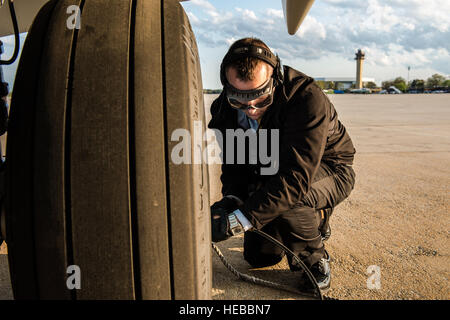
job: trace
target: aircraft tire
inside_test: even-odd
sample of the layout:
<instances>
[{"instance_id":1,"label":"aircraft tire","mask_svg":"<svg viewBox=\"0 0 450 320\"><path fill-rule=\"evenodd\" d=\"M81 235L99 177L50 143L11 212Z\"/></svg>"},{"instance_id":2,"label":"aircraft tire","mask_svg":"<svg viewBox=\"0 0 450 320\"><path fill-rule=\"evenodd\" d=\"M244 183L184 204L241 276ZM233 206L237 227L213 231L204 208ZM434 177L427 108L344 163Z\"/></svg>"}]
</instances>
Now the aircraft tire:
<instances>
[{"instance_id":1,"label":"aircraft tire","mask_svg":"<svg viewBox=\"0 0 450 320\"><path fill-rule=\"evenodd\" d=\"M211 299L211 265L208 173L206 163L178 164L172 160L172 148L179 143L171 134L179 128L194 135L205 130L202 84L197 46L188 18L178 1L123 0L111 2L107 0L52 0L41 9L28 33L19 64L12 96L6 160L6 237L14 299ZM205 149L201 136L190 144L192 154ZM81 10L80 20L74 20L77 7Z\"/></svg>"}]
</instances>

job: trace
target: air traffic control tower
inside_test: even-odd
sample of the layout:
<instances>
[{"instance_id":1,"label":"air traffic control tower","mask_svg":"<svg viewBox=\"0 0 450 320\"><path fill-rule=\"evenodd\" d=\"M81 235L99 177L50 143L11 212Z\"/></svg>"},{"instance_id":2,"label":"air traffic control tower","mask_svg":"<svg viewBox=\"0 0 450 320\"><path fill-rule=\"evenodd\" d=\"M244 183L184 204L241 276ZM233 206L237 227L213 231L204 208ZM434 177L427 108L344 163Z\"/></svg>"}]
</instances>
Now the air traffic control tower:
<instances>
[{"instance_id":1,"label":"air traffic control tower","mask_svg":"<svg viewBox=\"0 0 450 320\"><path fill-rule=\"evenodd\" d=\"M356 89L359 89L363 88L362 77L363 60L365 59L365 53L360 49L358 49L355 59L357 62L356 81Z\"/></svg>"}]
</instances>

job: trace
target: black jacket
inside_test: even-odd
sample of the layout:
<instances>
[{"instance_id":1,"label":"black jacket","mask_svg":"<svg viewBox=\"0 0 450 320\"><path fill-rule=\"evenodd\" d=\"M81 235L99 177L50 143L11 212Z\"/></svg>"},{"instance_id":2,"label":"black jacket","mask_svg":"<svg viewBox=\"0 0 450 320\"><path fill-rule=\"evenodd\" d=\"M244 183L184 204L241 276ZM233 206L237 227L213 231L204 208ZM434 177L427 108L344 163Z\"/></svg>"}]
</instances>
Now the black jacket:
<instances>
[{"instance_id":1,"label":"black jacket","mask_svg":"<svg viewBox=\"0 0 450 320\"><path fill-rule=\"evenodd\" d=\"M223 147L222 156L224 161L221 178L223 195L234 195L244 200L244 205L241 210L258 229L275 218L282 212L290 209L302 200L305 194L309 191L311 183L321 161L325 162L331 166L342 165L352 165L355 152L353 144L345 128L338 119L335 108L320 88L315 83L313 79L298 71L285 65L284 70L284 81L275 89L274 103L270 106L261 119L259 129L279 129L280 142L279 147L279 168L276 174L268 176L259 175L260 164L253 165L245 164L225 164L225 158L226 151ZM212 129L217 129L221 131L224 139L224 147L226 138L225 129L238 129L237 111L230 106L223 92L211 105L212 118L208 126ZM249 196L249 187L258 184L257 190Z\"/></svg>"}]
</instances>

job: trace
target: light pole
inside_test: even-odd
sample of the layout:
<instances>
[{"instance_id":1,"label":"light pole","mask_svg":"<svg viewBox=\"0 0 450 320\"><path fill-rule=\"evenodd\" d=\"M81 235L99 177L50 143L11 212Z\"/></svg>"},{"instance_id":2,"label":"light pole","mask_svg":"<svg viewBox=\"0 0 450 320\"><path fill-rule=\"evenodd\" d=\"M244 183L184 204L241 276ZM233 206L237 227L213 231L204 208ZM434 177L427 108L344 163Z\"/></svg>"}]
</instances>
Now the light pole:
<instances>
[{"instance_id":1,"label":"light pole","mask_svg":"<svg viewBox=\"0 0 450 320\"><path fill-rule=\"evenodd\" d=\"M407 83L407 88L409 88L409 73L411 68L412 67L408 66L408 70Z\"/></svg>"}]
</instances>

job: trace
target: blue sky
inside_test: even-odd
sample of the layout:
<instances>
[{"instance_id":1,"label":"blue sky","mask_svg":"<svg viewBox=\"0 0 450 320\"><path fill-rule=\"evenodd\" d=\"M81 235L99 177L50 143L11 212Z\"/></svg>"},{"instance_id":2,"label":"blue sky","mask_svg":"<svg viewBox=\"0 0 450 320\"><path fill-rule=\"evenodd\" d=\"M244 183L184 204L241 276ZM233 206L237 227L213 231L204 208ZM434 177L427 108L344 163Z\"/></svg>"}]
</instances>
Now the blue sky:
<instances>
[{"instance_id":1,"label":"blue sky","mask_svg":"<svg viewBox=\"0 0 450 320\"><path fill-rule=\"evenodd\" d=\"M193 0L182 3L189 17L198 42L204 88L220 88L219 69L220 63L230 43L240 38L250 36L262 39L278 54L284 63L314 77L353 77L356 72L354 57L358 47L366 52L363 77L375 78L377 83L400 76L407 78L410 65L409 79L419 78L426 79L436 72L448 77L450 73L450 0L367 0L316 0L296 35L292 36L288 34L283 16L281 0L254 0L246 1L224 0Z\"/></svg>"},{"instance_id":2,"label":"blue sky","mask_svg":"<svg viewBox=\"0 0 450 320\"><path fill-rule=\"evenodd\" d=\"M18 58L12 65L2 65L5 81L8 82L10 91L11 91L14 80L15 74L19 60ZM4 37L0 38L3 43L4 53L1 57L2 60L8 60L12 56L14 49L14 36ZM26 38L27 33L23 33L20 37L20 49L23 48L23 44Z\"/></svg>"},{"instance_id":3,"label":"blue sky","mask_svg":"<svg viewBox=\"0 0 450 320\"><path fill-rule=\"evenodd\" d=\"M258 37L267 43L280 57L283 63L314 77L354 77L356 73L354 55L359 47L366 52L363 77L375 78L377 83L400 76L407 78L410 65L409 79L426 79L436 72L446 76L450 76L450 0L316 0L298 32L293 36L288 34L283 16L281 0L191 0L181 3L188 15L198 43L204 88L220 88L219 71L220 63L228 47L234 40L249 36ZM13 49L13 37L1 38L5 43L5 53L2 58L9 57ZM4 67L6 79L12 84L16 65Z\"/></svg>"}]
</instances>

